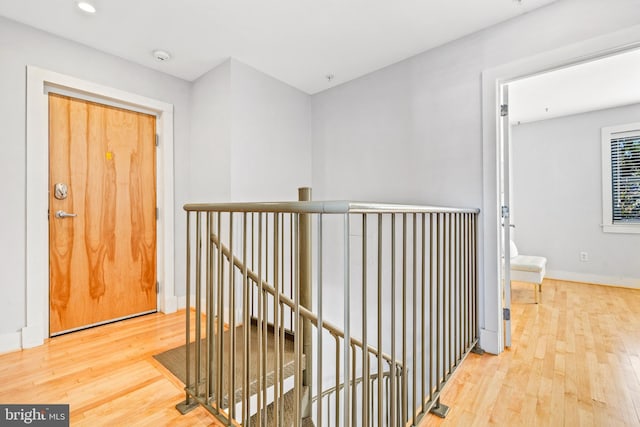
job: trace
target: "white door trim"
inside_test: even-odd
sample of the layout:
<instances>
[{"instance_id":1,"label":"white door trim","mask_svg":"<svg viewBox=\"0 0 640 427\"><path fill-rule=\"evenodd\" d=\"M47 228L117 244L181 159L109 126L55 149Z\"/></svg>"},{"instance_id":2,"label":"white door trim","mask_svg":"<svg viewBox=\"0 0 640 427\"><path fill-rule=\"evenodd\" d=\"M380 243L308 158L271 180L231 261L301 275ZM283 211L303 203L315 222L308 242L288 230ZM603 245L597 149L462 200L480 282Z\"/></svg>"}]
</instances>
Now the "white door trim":
<instances>
[{"instance_id":1,"label":"white door trim","mask_svg":"<svg viewBox=\"0 0 640 427\"><path fill-rule=\"evenodd\" d=\"M482 76L483 167L483 213L481 242L481 252L484 256L480 271L484 285L484 293L480 297L482 314L480 335L482 348L490 353L499 354L504 350L501 291L500 250L499 178L500 180L498 132L500 124L499 91L500 85L522 78L536 74L615 54L627 50L640 48L640 24L616 32L583 41L483 71Z\"/></svg>"},{"instance_id":2,"label":"white door trim","mask_svg":"<svg viewBox=\"0 0 640 427\"><path fill-rule=\"evenodd\" d=\"M156 128L160 142L156 155L157 169L157 202L160 209L157 230L157 275L160 286L158 309L164 313L174 312L177 308L174 286L174 224L173 205L174 201L173 140L173 105L135 94L32 66L27 66L26 131L26 181L27 185L26 200L26 325L21 331L22 349L41 345L48 336L49 298L49 240L47 212L48 206L48 97L44 87L52 86L87 96L151 111L158 115Z\"/></svg>"}]
</instances>

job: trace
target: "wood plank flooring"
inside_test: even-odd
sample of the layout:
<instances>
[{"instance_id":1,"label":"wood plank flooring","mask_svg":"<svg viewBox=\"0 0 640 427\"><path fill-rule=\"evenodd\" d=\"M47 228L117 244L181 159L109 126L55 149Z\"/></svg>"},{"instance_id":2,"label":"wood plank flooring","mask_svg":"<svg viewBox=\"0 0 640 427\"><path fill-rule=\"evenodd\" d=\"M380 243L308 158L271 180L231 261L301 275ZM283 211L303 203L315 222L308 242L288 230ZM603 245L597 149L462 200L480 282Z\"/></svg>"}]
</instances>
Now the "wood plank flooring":
<instances>
[{"instance_id":1,"label":"wood plank flooring","mask_svg":"<svg viewBox=\"0 0 640 427\"><path fill-rule=\"evenodd\" d=\"M532 285L514 284L512 313L513 325L513 346L501 355L470 355L456 372L441 396L442 402L452 407L445 421L431 415L424 418L420 426L640 426L640 291L549 280L545 280L540 304L534 304ZM201 407L182 417L173 406L183 399L182 385L153 359L153 355L182 344L184 335L184 311L168 315L154 314L54 338L37 348L0 355L0 403L69 403L71 407L71 425L79 426L217 426L216 421Z\"/></svg>"},{"instance_id":2,"label":"wood plank flooring","mask_svg":"<svg viewBox=\"0 0 640 427\"><path fill-rule=\"evenodd\" d=\"M0 403L70 403L71 426L219 426L204 408L198 408L183 417L174 407L184 398L183 385L153 359L153 355L178 346L184 343L184 310L170 315L158 314L148 315L53 338L41 347L0 355Z\"/></svg>"},{"instance_id":3,"label":"wood plank flooring","mask_svg":"<svg viewBox=\"0 0 640 427\"><path fill-rule=\"evenodd\" d=\"M540 304L534 304L533 286L514 282L512 303L513 346L499 356L470 354L443 391L441 401L452 408L445 421L431 414L424 419L420 427L431 426L640 426L640 291L636 290L549 280L545 280Z\"/></svg>"}]
</instances>

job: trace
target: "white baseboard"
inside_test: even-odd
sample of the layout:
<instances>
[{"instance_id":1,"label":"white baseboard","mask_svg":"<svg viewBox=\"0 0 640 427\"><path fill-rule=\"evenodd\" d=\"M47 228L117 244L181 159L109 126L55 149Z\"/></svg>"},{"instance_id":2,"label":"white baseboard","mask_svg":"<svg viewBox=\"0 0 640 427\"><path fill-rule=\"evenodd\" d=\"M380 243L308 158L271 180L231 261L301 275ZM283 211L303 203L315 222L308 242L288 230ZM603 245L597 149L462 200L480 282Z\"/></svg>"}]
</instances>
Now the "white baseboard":
<instances>
[{"instance_id":1,"label":"white baseboard","mask_svg":"<svg viewBox=\"0 0 640 427\"><path fill-rule=\"evenodd\" d=\"M0 354L3 353L19 350L21 349L21 333L19 332L0 334Z\"/></svg>"},{"instance_id":2,"label":"white baseboard","mask_svg":"<svg viewBox=\"0 0 640 427\"><path fill-rule=\"evenodd\" d=\"M22 349L31 348L39 346L44 344L45 339L45 335L43 330L37 325L35 326L27 326L21 329L21 339Z\"/></svg>"},{"instance_id":3,"label":"white baseboard","mask_svg":"<svg viewBox=\"0 0 640 427\"><path fill-rule=\"evenodd\" d=\"M181 297L177 297L177 309L184 309L186 308L186 304L187 298L186 296L179 296ZM191 294L190 297L189 304L190 302L190 308L193 309L195 308L195 295ZM204 314L206 307L206 301L205 297L201 297L201 310Z\"/></svg>"},{"instance_id":4,"label":"white baseboard","mask_svg":"<svg viewBox=\"0 0 640 427\"><path fill-rule=\"evenodd\" d=\"M179 302L178 297L172 296L165 298L164 303L160 308L160 311L166 314L173 313L173 312L177 311Z\"/></svg>"},{"instance_id":5,"label":"white baseboard","mask_svg":"<svg viewBox=\"0 0 640 427\"><path fill-rule=\"evenodd\" d=\"M185 309L186 307L186 296L180 296L178 297L177 298L177 309L180 310Z\"/></svg>"},{"instance_id":6,"label":"white baseboard","mask_svg":"<svg viewBox=\"0 0 640 427\"><path fill-rule=\"evenodd\" d=\"M501 351L498 336L498 332L494 331L490 331L485 329L480 329L479 345L481 349L488 353L498 355Z\"/></svg>"},{"instance_id":7,"label":"white baseboard","mask_svg":"<svg viewBox=\"0 0 640 427\"><path fill-rule=\"evenodd\" d=\"M177 308L181 310L186 308L187 297L185 296L180 296L178 297L177 298ZM191 310L192 309L194 309L195 305L195 296L192 294L189 301ZM206 302L206 301L203 297L201 300L201 306L204 307Z\"/></svg>"},{"instance_id":8,"label":"white baseboard","mask_svg":"<svg viewBox=\"0 0 640 427\"><path fill-rule=\"evenodd\" d=\"M636 289L640 289L640 279L620 276L606 276L554 270L549 270L544 277L559 280L563 280L567 281L578 282L608 286L629 288Z\"/></svg>"}]
</instances>

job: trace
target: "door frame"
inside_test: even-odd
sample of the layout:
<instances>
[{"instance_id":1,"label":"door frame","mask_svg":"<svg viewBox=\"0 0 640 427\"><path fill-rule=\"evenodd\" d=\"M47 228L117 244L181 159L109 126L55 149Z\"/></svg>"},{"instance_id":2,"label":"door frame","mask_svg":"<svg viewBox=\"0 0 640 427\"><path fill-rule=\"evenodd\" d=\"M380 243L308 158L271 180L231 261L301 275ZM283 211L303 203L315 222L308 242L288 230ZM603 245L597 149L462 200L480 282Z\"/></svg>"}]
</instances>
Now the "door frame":
<instances>
[{"instance_id":1,"label":"door frame","mask_svg":"<svg viewBox=\"0 0 640 427\"><path fill-rule=\"evenodd\" d=\"M159 142L156 154L156 194L159 213L156 232L157 246L156 260L157 278L160 285L157 304L158 310L167 313L177 311L174 281L174 234L173 105L164 102L37 67L28 65L26 70L27 78L26 109L26 325L21 331L23 349L41 345L49 335L49 277L48 186L49 161L48 150L48 87L60 88L70 93L77 93L79 97L90 97L98 101L103 100L107 105L115 103L153 112L157 115L156 126Z\"/></svg>"},{"instance_id":2,"label":"door frame","mask_svg":"<svg viewBox=\"0 0 640 427\"><path fill-rule=\"evenodd\" d=\"M482 256L479 273L484 284L484 290L480 298L480 344L483 349L494 354L498 354L505 350L502 302L502 288L500 228L501 228L500 203L500 142L500 90L501 86L526 77L598 59L625 51L640 48L640 24L612 33L586 40L495 67L482 71L483 179L483 214L479 245Z\"/></svg>"},{"instance_id":3,"label":"door frame","mask_svg":"<svg viewBox=\"0 0 640 427\"><path fill-rule=\"evenodd\" d=\"M501 159L499 171L500 179L499 197L498 204L500 205L501 235L499 239L501 262L500 278L502 301L504 340L504 347L511 347L511 294L510 263L511 255L510 251L511 231L511 173L510 165L511 157L510 153L511 135L511 130L509 112L509 88L508 84L503 84L499 86L500 98L501 119L498 146L498 150L501 155ZM507 105L506 109L503 116L502 109L502 105Z\"/></svg>"}]
</instances>

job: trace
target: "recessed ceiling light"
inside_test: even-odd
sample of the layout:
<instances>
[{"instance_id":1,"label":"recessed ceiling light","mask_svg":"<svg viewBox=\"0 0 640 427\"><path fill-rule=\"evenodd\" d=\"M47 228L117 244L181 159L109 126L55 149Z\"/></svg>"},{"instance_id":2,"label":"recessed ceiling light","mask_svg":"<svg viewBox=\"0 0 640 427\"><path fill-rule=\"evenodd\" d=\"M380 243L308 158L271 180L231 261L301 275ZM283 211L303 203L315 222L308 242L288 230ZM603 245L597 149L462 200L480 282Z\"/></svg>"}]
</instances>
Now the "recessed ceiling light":
<instances>
[{"instance_id":1,"label":"recessed ceiling light","mask_svg":"<svg viewBox=\"0 0 640 427\"><path fill-rule=\"evenodd\" d=\"M168 52L161 50L155 50L152 52L154 57L156 60L161 62L169 60L171 56Z\"/></svg>"},{"instance_id":2,"label":"recessed ceiling light","mask_svg":"<svg viewBox=\"0 0 640 427\"><path fill-rule=\"evenodd\" d=\"M87 13L92 14L96 13L96 9L94 5L88 2L84 1L80 1L78 2L77 3L77 7L83 11Z\"/></svg>"}]
</instances>

